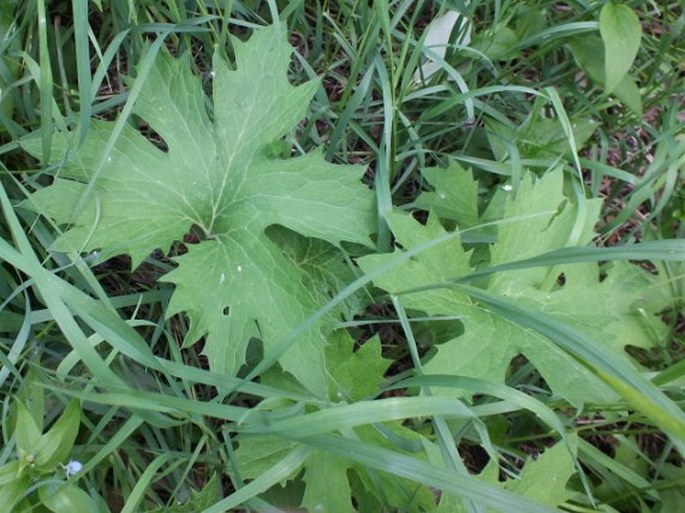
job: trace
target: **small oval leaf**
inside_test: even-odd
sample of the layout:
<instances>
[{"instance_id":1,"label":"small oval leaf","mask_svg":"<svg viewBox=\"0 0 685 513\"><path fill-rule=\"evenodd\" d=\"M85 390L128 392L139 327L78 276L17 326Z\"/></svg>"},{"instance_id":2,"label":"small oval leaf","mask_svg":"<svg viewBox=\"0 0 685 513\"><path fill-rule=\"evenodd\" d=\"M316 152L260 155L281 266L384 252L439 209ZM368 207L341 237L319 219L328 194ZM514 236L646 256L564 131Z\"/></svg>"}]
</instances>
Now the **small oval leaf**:
<instances>
[{"instance_id":1,"label":"small oval leaf","mask_svg":"<svg viewBox=\"0 0 685 513\"><path fill-rule=\"evenodd\" d=\"M51 511L55 513L72 513L77 511L84 512L94 512L99 511L97 503L85 492L75 485L57 484L54 483L38 488L38 495L43 505Z\"/></svg>"},{"instance_id":2,"label":"small oval leaf","mask_svg":"<svg viewBox=\"0 0 685 513\"><path fill-rule=\"evenodd\" d=\"M79 430L80 422L80 408L78 400L73 400L69 404L60 417L46 434L42 436L36 450L35 464L40 468L50 469L67 458L72 449L75 440Z\"/></svg>"},{"instance_id":3,"label":"small oval leaf","mask_svg":"<svg viewBox=\"0 0 685 513\"><path fill-rule=\"evenodd\" d=\"M21 457L28 457L36 454L41 438L41 432L40 428L36 423L30 411L21 401L17 400L16 403L17 420L16 425L16 444Z\"/></svg>"},{"instance_id":4,"label":"small oval leaf","mask_svg":"<svg viewBox=\"0 0 685 513\"><path fill-rule=\"evenodd\" d=\"M625 5L607 2L600 11L599 22L600 33L605 46L605 64L606 90L607 94L611 93L618 85L627 73L634 61L640 45L641 35L641 25L638 17L632 9Z\"/></svg>"},{"instance_id":5,"label":"small oval leaf","mask_svg":"<svg viewBox=\"0 0 685 513\"><path fill-rule=\"evenodd\" d=\"M21 498L32 484L28 475L21 475L0 485L0 506L2 506L2 511L24 511L23 507L27 505Z\"/></svg>"}]
</instances>

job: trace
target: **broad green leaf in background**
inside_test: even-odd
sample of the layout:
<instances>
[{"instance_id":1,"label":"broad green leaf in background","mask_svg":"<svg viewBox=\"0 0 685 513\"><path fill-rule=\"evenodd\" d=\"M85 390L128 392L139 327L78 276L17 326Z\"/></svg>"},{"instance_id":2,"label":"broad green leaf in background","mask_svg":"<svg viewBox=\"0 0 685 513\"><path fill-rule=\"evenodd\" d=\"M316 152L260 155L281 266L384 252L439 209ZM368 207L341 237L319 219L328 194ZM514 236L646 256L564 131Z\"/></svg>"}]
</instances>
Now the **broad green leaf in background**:
<instances>
[{"instance_id":1,"label":"broad green leaf in background","mask_svg":"<svg viewBox=\"0 0 685 513\"><path fill-rule=\"evenodd\" d=\"M631 8L626 5L617 3L612 0L604 4L600 12L599 21L600 33L604 43L605 67L605 85L607 93L611 94L627 73L634 61L640 46L642 30L639 18Z\"/></svg>"},{"instance_id":2,"label":"broad green leaf in background","mask_svg":"<svg viewBox=\"0 0 685 513\"><path fill-rule=\"evenodd\" d=\"M45 413L45 391L38 372L31 367L24 377L16 396L30 412L37 426L42 427Z\"/></svg>"},{"instance_id":3,"label":"broad green leaf in background","mask_svg":"<svg viewBox=\"0 0 685 513\"><path fill-rule=\"evenodd\" d=\"M534 122L520 128L521 136L520 150L522 155L528 158L544 157L552 159L557 158L561 155L571 155L568 138L564 131L563 125L555 118L536 118ZM598 128L598 122L591 118L580 118L571 120L571 126L575 142L578 148L582 148Z\"/></svg>"},{"instance_id":4,"label":"broad green leaf in background","mask_svg":"<svg viewBox=\"0 0 685 513\"><path fill-rule=\"evenodd\" d=\"M41 438L42 420L40 425L38 425L28 409L21 401L17 400L15 406L17 414L15 431L16 435L16 442L18 451L21 458L28 458L30 455L34 455Z\"/></svg>"},{"instance_id":5,"label":"broad green leaf in background","mask_svg":"<svg viewBox=\"0 0 685 513\"><path fill-rule=\"evenodd\" d=\"M14 81L20 66L18 58L12 62L9 58L1 58L0 64L0 133L6 131L5 123L1 117L11 119L14 109L14 99L11 92L8 88ZM8 49L17 50L20 48L19 38L13 32L12 27L14 20L14 14L17 4L17 0L0 0L0 54L5 55L10 55Z\"/></svg>"},{"instance_id":6,"label":"broad green leaf in background","mask_svg":"<svg viewBox=\"0 0 685 513\"><path fill-rule=\"evenodd\" d=\"M563 126L557 118L545 118L537 116L529 116L526 121L515 129L493 118L485 118L485 123L488 129L488 138L492 151L498 160L504 159L508 153L507 148L503 141L507 141L507 144L515 144L521 157L528 159L539 159L544 158L553 161L563 154L572 158L572 153L567 135ZM577 149L582 148L587 142L597 129L599 125L597 121L588 117L580 117L570 120Z\"/></svg>"},{"instance_id":7,"label":"broad green leaf in background","mask_svg":"<svg viewBox=\"0 0 685 513\"><path fill-rule=\"evenodd\" d=\"M188 253L176 259L178 267L163 279L177 285L166 314L187 313L192 323L184 344L188 345L207 334L204 350L214 371L234 375L245 360L245 350L251 337L261 338L266 356L275 343L321 306L317 295L302 284L308 277L288 259L264 231L271 225L281 225L306 237L320 238L335 246L344 241L370 246L369 234L375 228L373 194L359 182L364 168L328 164L319 151L285 160L274 147L303 117L319 83L315 80L293 88L287 77L291 51L283 27L257 29L248 42L234 41L237 70L233 70L220 58L215 58L213 74L213 117L207 114L200 79L192 73L188 56L177 59L161 54L146 78L133 112L160 135L169 151L160 150L129 125L125 128L109 154L105 152L114 124L94 120L83 145L71 153L70 148L76 140L73 133L56 134L53 140L55 161L67 160L54 184L32 195L33 207L69 227L52 248L63 251L102 250L102 259L125 252L131 256L135 267L155 248L166 250L196 227L203 241L189 246ZM280 359L280 365L309 389L323 395L327 389L324 358L326 319L298 338L298 342ZM40 156L39 143L30 139L24 145L33 155ZM88 183L103 158L104 167L94 183Z\"/></svg>"},{"instance_id":8,"label":"broad green leaf in background","mask_svg":"<svg viewBox=\"0 0 685 513\"><path fill-rule=\"evenodd\" d=\"M299 489L297 480L302 479L306 485L301 505L309 511L353 512L352 497L358 497L360 493L365 496L368 503L376 505L373 510L381 511L383 505L389 507L391 511L400 510L416 513L430 511L435 508L433 492L427 487L409 479L373 470L350 459L322 450L313 450L304 461L304 473L300 476L299 470L289 477L289 482L280 484L294 490ZM271 468L295 447L296 443L268 435L241 435L237 438L239 446L234 455L234 461L243 480L257 479ZM353 437L374 446L392 450L400 454L426 460L428 452L436 453L438 448L422 436L398 422L387 422L380 425L366 425L355 427Z\"/></svg>"},{"instance_id":9,"label":"broad green leaf in background","mask_svg":"<svg viewBox=\"0 0 685 513\"><path fill-rule=\"evenodd\" d=\"M591 79L606 88L606 77L605 66L604 45L601 39L596 36L588 35L581 38L572 39L568 44L571 51L578 64L588 75ZM623 77L614 87L611 94L623 103L636 114L641 117L642 115L642 103L640 91L632 76L627 72Z\"/></svg>"},{"instance_id":10,"label":"broad green leaf in background","mask_svg":"<svg viewBox=\"0 0 685 513\"><path fill-rule=\"evenodd\" d=\"M483 52L488 58L494 61L508 61L514 58L516 55L515 49L520 42L514 30L501 23L490 33L474 36L472 46L476 49Z\"/></svg>"},{"instance_id":11,"label":"broad green leaf in background","mask_svg":"<svg viewBox=\"0 0 685 513\"><path fill-rule=\"evenodd\" d=\"M522 41L538 34L546 28L548 23L547 18L547 10L543 9L536 5L525 5L524 3L517 5L516 28L517 37Z\"/></svg>"},{"instance_id":12,"label":"broad green leaf in background","mask_svg":"<svg viewBox=\"0 0 685 513\"><path fill-rule=\"evenodd\" d=\"M419 513L432 511L436 508L434 493L431 489L412 480L383 472L377 472L365 465L356 463L351 466L356 475L379 504L389 506L389 511L405 511L409 513ZM374 426L367 425L354 429L361 441L366 442L375 447L392 450L396 453L427 461L431 455L436 458L436 446L410 428L402 426L400 422L393 422Z\"/></svg>"},{"instance_id":13,"label":"broad green leaf in background","mask_svg":"<svg viewBox=\"0 0 685 513\"><path fill-rule=\"evenodd\" d=\"M585 367L543 336L507 320L475 303L464 293L449 286L450 280L469 275L473 270L470 262L471 254L464 251L457 236L447 241L432 247L391 270L375 281L376 285L393 294L402 294L404 307L434 316L460 316L464 327L464 333L436 347L436 355L422 367L426 373L471 376L503 383L512 358L521 353L535 365L553 392L580 408L586 402L602 402L616 399L616 394ZM668 329L657 315L665 303L650 298L649 290L659 279L631 264L617 263L606 269L606 278L600 282L600 270L596 263L557 266L553 268L532 268L494 274L481 285L491 292L528 305L561 322L568 323L611 350L617 359L628 359L623 346L653 347L663 341ZM517 194L503 190L497 192L483 216L489 220L504 219L497 227L497 241L489 247L489 265L495 265L522 259L569 246L586 245L591 241L600 206L599 200L587 201L582 216L577 205L563 195L563 173L558 169L534 181L531 172L524 176ZM399 245L405 250L446 235L435 214L430 214L424 227L409 215L396 213L389 217L389 223ZM365 256L358 261L366 272L396 257L392 254ZM456 189L448 194L460 194Z\"/></svg>"},{"instance_id":14,"label":"broad green leaf in background","mask_svg":"<svg viewBox=\"0 0 685 513\"><path fill-rule=\"evenodd\" d=\"M64 483L58 482L42 486L38 488L38 495L43 505L51 511L55 513L72 513L76 511L83 512L95 512L99 510L96 501L91 498L87 493L79 488L74 484L65 485Z\"/></svg>"},{"instance_id":15,"label":"broad green leaf in background","mask_svg":"<svg viewBox=\"0 0 685 513\"><path fill-rule=\"evenodd\" d=\"M29 505L25 499L19 504L19 500L31 486L31 479L28 473L24 471L24 462L14 460L0 466L0 505L8 511L24 511ZM11 508L12 504L17 507Z\"/></svg>"},{"instance_id":16,"label":"broad green leaf in background","mask_svg":"<svg viewBox=\"0 0 685 513\"><path fill-rule=\"evenodd\" d=\"M414 512L426 511L433 507L432 493L424 486L390 474L379 474L346 458L320 450L313 450L304 461L304 472L301 478L306 485L301 505L311 511L354 512L352 496L357 497L362 493L369 504L386 505ZM330 377L330 396L333 401L343 404L359 400L376 392L391 361L382 358L379 338L375 337L365 342L358 350L354 352L354 340L343 330L332 334L326 354ZM256 479L293 450L296 443L273 436L241 434L237 439L239 444L234 460L241 477L246 480ZM399 451L409 455L422 457L434 447L428 440L397 422L387 422L380 425L364 425L353 428L354 436L378 446ZM295 488L297 483L293 482L286 485ZM293 480L299 476L292 475Z\"/></svg>"},{"instance_id":17,"label":"broad green leaf in background","mask_svg":"<svg viewBox=\"0 0 685 513\"><path fill-rule=\"evenodd\" d=\"M79 431L80 423L80 405L78 400L72 400L62 413L59 418L54 424L41 438L35 449L35 466L49 469L58 465L68 458Z\"/></svg>"},{"instance_id":18,"label":"broad green leaf in background","mask_svg":"<svg viewBox=\"0 0 685 513\"><path fill-rule=\"evenodd\" d=\"M281 460L295 447L296 443L273 436L243 436L239 438L239 446L234 455L233 462L236 466L241 479L246 480L256 479L267 471L276 463Z\"/></svg>"}]
</instances>

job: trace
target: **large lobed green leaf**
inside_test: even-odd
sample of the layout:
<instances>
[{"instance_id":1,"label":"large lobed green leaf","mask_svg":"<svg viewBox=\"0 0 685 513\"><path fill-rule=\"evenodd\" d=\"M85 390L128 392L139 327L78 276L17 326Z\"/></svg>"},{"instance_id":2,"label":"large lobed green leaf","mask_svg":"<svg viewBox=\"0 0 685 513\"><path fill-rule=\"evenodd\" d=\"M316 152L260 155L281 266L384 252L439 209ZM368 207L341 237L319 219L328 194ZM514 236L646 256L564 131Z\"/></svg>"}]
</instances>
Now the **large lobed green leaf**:
<instances>
[{"instance_id":1,"label":"large lobed green leaf","mask_svg":"<svg viewBox=\"0 0 685 513\"><path fill-rule=\"evenodd\" d=\"M62 164L53 184L32 195L32 206L68 228L52 248L61 251L102 250L101 258L125 253L131 255L135 267L155 248L167 249L197 226L204 240L190 246L188 253L176 259L178 267L163 279L176 285L167 315L186 312L192 321L185 345L207 336L204 350L214 371L234 374L244 362L247 344L253 336L262 339L266 355L274 344L320 307L321 295L312 293L311 275L296 266L264 232L269 226L280 225L304 236L322 239L335 246L344 241L370 245L369 234L375 225L372 193L360 183L363 168L328 164L319 151L289 159L280 157L274 149L304 116L319 82L315 80L295 87L287 79L291 50L284 29L275 26L257 30L247 43L234 40L236 70L217 56L213 71L213 117L208 113L200 79L194 74L188 56L177 59L165 54L158 56L143 85L133 112L161 137L169 151L160 150L129 124L108 151L114 123L93 121L82 145L74 150L77 139L74 133L59 133L54 136L53 158ZM324 395L326 388L324 355L326 320L304 334L280 360L283 369L295 375L305 386ZM34 139L23 144L33 155L40 157L40 143Z\"/></svg>"},{"instance_id":2,"label":"large lobed green leaf","mask_svg":"<svg viewBox=\"0 0 685 513\"><path fill-rule=\"evenodd\" d=\"M329 393L331 407L309 415L319 415L318 422L299 413L281 421L290 427L268 425L256 427L259 432L265 429L275 434L243 434L238 437L239 446L233 455L240 477L247 480L259 479L296 447L296 442L280 437L284 434L299 439L308 434L341 430L359 440L384 448L424 459L431 448L430 442L398 422L374 423L368 418L352 423L359 424L352 428L341 426L339 421L328 425L322 418L322 414L335 414L338 407L356 401L355 406L361 409L368 405L367 411L383 411L383 406L361 400L377 391L391 362L382 358L379 338L375 337L365 342L358 351L353 351L355 342L345 331L333 333L326 353L330 376ZM307 511L354 512L352 497L360 504L359 511L381 511L382 505L411 512L429 511L434 508L433 493L426 487L406 479L385 473L377 474L364 466L355 463L354 458L344 457L319 448L310 452L303 461L304 473L297 479L298 471L290 477L292 481L285 485L289 494L293 494ZM298 492L300 480L306 484L304 493ZM355 418L349 412L344 417L351 419Z\"/></svg>"},{"instance_id":3,"label":"large lobed green leaf","mask_svg":"<svg viewBox=\"0 0 685 513\"><path fill-rule=\"evenodd\" d=\"M616 393L584 365L542 335L504 317L473 300L465 291L449 286L453 281L474 272L473 261L485 259L492 266L529 258L566 247L587 245L591 241L600 206L599 200L590 200L581 206L564 197L562 170L556 170L536 180L531 173L525 175L517 191L499 190L482 217L498 223L496 242L480 252L477 259L463 246L457 233L451 239L433 246L394 268L375 281L376 285L393 294L401 294L404 307L434 316L460 316L464 329L462 334L436 347L436 355L422 367L426 373L477 377L503 383L513 358L521 353L535 365L553 392L580 408L586 402L615 401ZM490 293L533 308L557 322L571 326L602 345L618 360L628 362L625 346L652 347L664 341L668 329L655 314L666 304L655 294L657 278L637 267L624 262L616 262L605 269L606 277L600 281L600 270L596 263L563 264L552 268L536 267L497 273L478 283ZM446 232L435 214L430 214L424 226L407 214L394 213L387 219L401 249L390 255L372 255L360 259L360 265L367 272L394 259L399 253L445 236ZM449 195L472 194L471 203L476 204L475 188L443 188L436 194L426 195L420 204L462 226L462 214ZM432 184L462 183L467 172L454 164L442 172L446 177L438 183L430 173ZM463 212L464 226L473 225L472 210L467 209ZM444 209L441 202L449 202L454 208Z\"/></svg>"},{"instance_id":4,"label":"large lobed green leaf","mask_svg":"<svg viewBox=\"0 0 685 513\"><path fill-rule=\"evenodd\" d=\"M528 459L517 479L508 479L505 483L500 482L500 468L497 462L491 460L478 476L479 480L501 487L518 495L546 506L555 507L560 505L572 497L573 493L566 488L567 483L575 473L572 455L576 453L576 441L573 437L572 453L564 443L558 443L545 450L543 454L536 459ZM439 506L435 513L465 513L469 511L461 498L445 493L441 496Z\"/></svg>"}]
</instances>

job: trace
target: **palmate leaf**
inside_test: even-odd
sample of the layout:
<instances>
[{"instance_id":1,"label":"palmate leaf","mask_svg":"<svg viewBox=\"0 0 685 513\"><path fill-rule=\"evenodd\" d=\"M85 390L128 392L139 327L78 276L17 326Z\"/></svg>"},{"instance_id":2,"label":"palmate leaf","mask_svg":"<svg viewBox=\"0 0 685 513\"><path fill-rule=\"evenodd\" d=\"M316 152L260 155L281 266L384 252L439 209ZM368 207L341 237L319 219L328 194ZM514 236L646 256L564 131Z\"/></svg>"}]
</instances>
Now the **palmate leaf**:
<instances>
[{"instance_id":1,"label":"palmate leaf","mask_svg":"<svg viewBox=\"0 0 685 513\"><path fill-rule=\"evenodd\" d=\"M536 459L528 459L520 473L518 479L509 479L503 483L499 480L500 469L498 463L491 460L478 476L479 480L501 487L520 496L550 507L557 507L572 497L575 493L566 489L566 484L575 473L575 469L572 457L576 452L576 439L574 435L571 439L572 454L566 444L558 443L551 447L546 449L543 454ZM461 498L448 494L442 494L439 506L435 513L465 513L469 511L465 506Z\"/></svg>"},{"instance_id":2,"label":"palmate leaf","mask_svg":"<svg viewBox=\"0 0 685 513\"><path fill-rule=\"evenodd\" d=\"M82 145L74 152L69 147L77 141L72 133L59 133L54 136L53 155L57 163L65 160L54 183L31 196L32 206L68 228L54 244L54 250L71 251L102 250L102 258L125 253L131 255L135 267L155 248L167 249L196 226L205 238L176 260L179 266L163 279L176 285L167 315L186 312L192 323L184 344L188 345L207 334L204 350L213 371L234 374L244 362L246 345L253 336L262 339L265 353L320 306L320 295L313 294L302 283L312 279L290 261L264 231L270 226L281 225L303 236L323 239L335 246L343 240L370 246L369 233L374 229L373 193L360 183L363 168L328 164L319 151L289 159L281 158L273 148L304 116L319 81L292 86L287 77L291 51L284 29L275 26L257 30L248 42L234 41L236 71L220 58L215 59L213 73L213 116L208 115L200 79L192 73L190 59L159 55L144 83L133 112L162 137L169 151L164 153L128 124L107 153L114 123L93 121ZM311 390L325 395L325 326L320 323L304 335L278 362ZM39 143L28 140L24 148L39 157ZM101 173L93 177L102 161Z\"/></svg>"},{"instance_id":3,"label":"palmate leaf","mask_svg":"<svg viewBox=\"0 0 685 513\"><path fill-rule=\"evenodd\" d=\"M602 402L615 400L617 394L583 365L540 334L500 316L472 299L465 292L449 286L450 281L472 274L471 256L456 237L432 247L394 268L375 281L376 285L393 294L402 293L403 306L434 316L460 316L464 327L464 333L438 346L436 355L422 367L428 373L470 376L500 382L505 380L512 358L521 353L537 368L553 392L580 408L586 402ZM628 360L624 346L653 347L664 340L668 329L655 313L664 308L663 298L649 292L659 279L632 264L617 262L605 269L606 277L600 282L600 269L596 263L565 264L550 268L538 267L497 273L478 283L491 293L528 306L560 322L571 326L604 346L616 359ZM565 247L586 245L590 242L599 210L598 200L589 200L583 209L563 196L563 173L558 169L535 181L530 173L524 177L516 194L502 190L498 191L483 216L490 220L503 220L497 227L497 240L487 251L490 266L528 258ZM387 219L399 244L406 250L444 236L446 232L434 214L430 215L424 227L407 214L393 214ZM359 260L361 267L368 271L393 259L396 255L371 255ZM447 174L464 172L453 167L443 171ZM457 190L444 189L442 194L458 194ZM429 196L436 201L440 196ZM563 285L558 281L563 274Z\"/></svg>"},{"instance_id":4,"label":"palmate leaf","mask_svg":"<svg viewBox=\"0 0 685 513\"><path fill-rule=\"evenodd\" d=\"M407 479L387 473L379 473L357 463L351 458L329 452L325 448L311 451L304 460L302 473L298 470L290 476L288 483L283 483L286 495L301 495L300 504L310 512L327 511L343 513L357 511L381 511L383 506L392 511L398 510L418 513L434 509L434 493L427 487ZM335 413L337 408L376 394L392 361L382 358L380 341L377 336L365 342L358 350L354 351L355 342L346 331L337 331L331 335L326 354L330 377L329 391L330 407L318 413ZM298 413L283 422L293 421L303 423L298 427L269 426L273 434L242 434L237 437L239 446L235 452L233 460L242 479L254 480L265 474L295 448L295 442L279 436L292 436L296 439L304 436L303 431L337 429L341 427L337 421L327 428L325 421L302 420L302 414ZM404 455L425 459L431 451L440 455L437 447L420 435L396 421L377 423L366 424L344 429L348 436ZM357 510L353 507L352 496L358 502ZM306 485L303 493L298 491L302 482ZM363 402L354 403L363 406Z\"/></svg>"}]
</instances>

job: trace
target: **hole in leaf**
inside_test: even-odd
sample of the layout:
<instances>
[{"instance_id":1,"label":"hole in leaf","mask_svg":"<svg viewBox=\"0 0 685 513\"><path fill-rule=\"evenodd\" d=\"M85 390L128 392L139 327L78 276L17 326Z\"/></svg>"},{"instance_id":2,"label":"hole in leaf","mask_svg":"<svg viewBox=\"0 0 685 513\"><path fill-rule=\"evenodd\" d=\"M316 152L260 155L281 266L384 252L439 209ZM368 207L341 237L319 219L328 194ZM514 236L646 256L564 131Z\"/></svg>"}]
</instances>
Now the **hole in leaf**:
<instances>
[{"instance_id":1,"label":"hole in leaf","mask_svg":"<svg viewBox=\"0 0 685 513\"><path fill-rule=\"evenodd\" d=\"M230 316L230 308L231 307L227 306L223 308L222 313L223 315L227 317Z\"/></svg>"},{"instance_id":2,"label":"hole in leaf","mask_svg":"<svg viewBox=\"0 0 685 513\"><path fill-rule=\"evenodd\" d=\"M413 218L422 225L426 225L428 218L428 213L425 211L420 210L422 211L416 211L412 213Z\"/></svg>"},{"instance_id":3,"label":"hole in leaf","mask_svg":"<svg viewBox=\"0 0 685 513\"><path fill-rule=\"evenodd\" d=\"M560 286L564 286L566 282L566 278L564 273L560 273L558 277L557 278L557 284Z\"/></svg>"}]
</instances>

